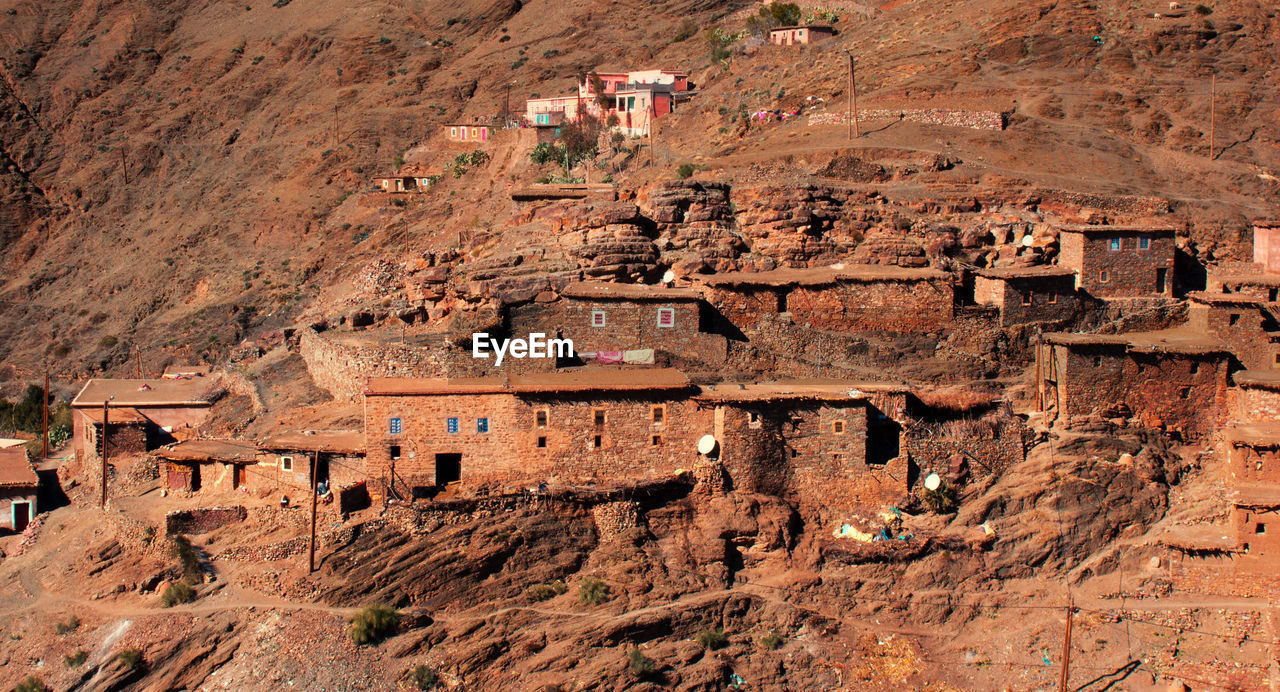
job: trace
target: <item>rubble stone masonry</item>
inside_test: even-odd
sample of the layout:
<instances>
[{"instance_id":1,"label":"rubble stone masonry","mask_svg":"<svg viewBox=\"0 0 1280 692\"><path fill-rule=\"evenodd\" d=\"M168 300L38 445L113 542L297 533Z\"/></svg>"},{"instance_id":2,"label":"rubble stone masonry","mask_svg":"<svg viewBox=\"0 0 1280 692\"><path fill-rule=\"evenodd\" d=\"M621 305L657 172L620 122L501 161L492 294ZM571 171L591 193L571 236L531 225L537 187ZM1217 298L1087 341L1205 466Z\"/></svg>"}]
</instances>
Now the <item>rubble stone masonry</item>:
<instances>
[{"instance_id":1,"label":"rubble stone masonry","mask_svg":"<svg viewBox=\"0 0 1280 692\"><path fill-rule=\"evenodd\" d=\"M1084 232L1063 230L1060 236L1060 264L1076 271L1078 287L1094 297L1128 297L1150 295L1172 295L1175 247L1173 232L1154 231L1144 232L1118 229L1114 232L1101 232L1093 230ZM1143 241L1149 243L1147 248L1140 247Z\"/></svg>"}]
</instances>

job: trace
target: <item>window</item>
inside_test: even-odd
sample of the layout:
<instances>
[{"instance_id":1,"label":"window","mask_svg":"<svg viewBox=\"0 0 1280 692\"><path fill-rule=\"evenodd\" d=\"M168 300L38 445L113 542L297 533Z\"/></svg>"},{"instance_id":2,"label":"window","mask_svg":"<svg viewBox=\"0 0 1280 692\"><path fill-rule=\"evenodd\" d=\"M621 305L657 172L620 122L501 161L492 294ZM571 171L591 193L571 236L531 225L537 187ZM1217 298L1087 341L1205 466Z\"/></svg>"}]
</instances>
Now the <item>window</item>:
<instances>
[{"instance_id":1,"label":"window","mask_svg":"<svg viewBox=\"0 0 1280 692\"><path fill-rule=\"evenodd\" d=\"M834 434L841 435L845 433L845 420L837 420L832 423L832 430Z\"/></svg>"},{"instance_id":2,"label":"window","mask_svg":"<svg viewBox=\"0 0 1280 692\"><path fill-rule=\"evenodd\" d=\"M591 313L591 323L593 327L601 328L606 326L606 316L604 311L598 310L593 310Z\"/></svg>"},{"instance_id":3,"label":"window","mask_svg":"<svg viewBox=\"0 0 1280 692\"><path fill-rule=\"evenodd\" d=\"M1255 534L1266 534L1266 525L1263 523L1258 523L1255 527Z\"/></svg>"},{"instance_id":4,"label":"window","mask_svg":"<svg viewBox=\"0 0 1280 692\"><path fill-rule=\"evenodd\" d=\"M674 319L675 317L674 308L659 308L657 318L657 327L662 328L669 328L674 327Z\"/></svg>"},{"instance_id":5,"label":"window","mask_svg":"<svg viewBox=\"0 0 1280 692\"><path fill-rule=\"evenodd\" d=\"M660 446L662 442L662 438L661 435L653 435L651 438L651 446Z\"/></svg>"},{"instance_id":6,"label":"window","mask_svg":"<svg viewBox=\"0 0 1280 692\"><path fill-rule=\"evenodd\" d=\"M1146 250L1150 248L1150 238L1144 237L1139 239L1139 249Z\"/></svg>"},{"instance_id":7,"label":"window","mask_svg":"<svg viewBox=\"0 0 1280 692\"><path fill-rule=\"evenodd\" d=\"M1190 387L1182 387L1179 392L1180 399L1186 400L1190 398Z\"/></svg>"},{"instance_id":8,"label":"window","mask_svg":"<svg viewBox=\"0 0 1280 692\"><path fill-rule=\"evenodd\" d=\"M458 433L459 429L459 419L455 417L451 417L447 419L447 432L450 434L454 434Z\"/></svg>"},{"instance_id":9,"label":"window","mask_svg":"<svg viewBox=\"0 0 1280 692\"><path fill-rule=\"evenodd\" d=\"M1122 249L1122 240L1118 238L1112 238L1109 242L1109 249L1112 251L1118 251Z\"/></svg>"},{"instance_id":10,"label":"window","mask_svg":"<svg viewBox=\"0 0 1280 692\"><path fill-rule=\"evenodd\" d=\"M538 436L537 439L537 444L536 442L538 448L547 448L547 436Z\"/></svg>"},{"instance_id":11,"label":"window","mask_svg":"<svg viewBox=\"0 0 1280 692\"><path fill-rule=\"evenodd\" d=\"M1058 301L1058 295L1054 292L1049 292L1047 295L1047 304L1056 304Z\"/></svg>"},{"instance_id":12,"label":"window","mask_svg":"<svg viewBox=\"0 0 1280 692\"><path fill-rule=\"evenodd\" d=\"M833 463L840 466L843 462L843 453L834 453L832 456Z\"/></svg>"},{"instance_id":13,"label":"window","mask_svg":"<svg viewBox=\"0 0 1280 692\"><path fill-rule=\"evenodd\" d=\"M1241 314L1235 313L1231 313L1228 317L1228 324L1233 325L1237 324Z\"/></svg>"},{"instance_id":14,"label":"window","mask_svg":"<svg viewBox=\"0 0 1280 692\"><path fill-rule=\"evenodd\" d=\"M655 425L660 425L664 423L665 419L665 406L652 406L652 420Z\"/></svg>"},{"instance_id":15,"label":"window","mask_svg":"<svg viewBox=\"0 0 1280 692\"><path fill-rule=\"evenodd\" d=\"M1280 366L1280 353L1276 353L1274 357L1275 363Z\"/></svg>"},{"instance_id":16,"label":"window","mask_svg":"<svg viewBox=\"0 0 1280 692\"><path fill-rule=\"evenodd\" d=\"M1099 279L1100 283L1109 283L1109 272L1104 270L1099 272Z\"/></svg>"},{"instance_id":17,"label":"window","mask_svg":"<svg viewBox=\"0 0 1280 692\"><path fill-rule=\"evenodd\" d=\"M606 418L606 412L602 409L595 409L593 412L593 424L596 429L601 429L605 426Z\"/></svg>"},{"instance_id":18,"label":"window","mask_svg":"<svg viewBox=\"0 0 1280 692\"><path fill-rule=\"evenodd\" d=\"M450 136L456 138L458 135L458 131L456 127L451 127L450 130Z\"/></svg>"},{"instance_id":19,"label":"window","mask_svg":"<svg viewBox=\"0 0 1280 692\"><path fill-rule=\"evenodd\" d=\"M1027 306L1032 305L1032 292L1022 292L1021 297L1021 301L1022 305Z\"/></svg>"},{"instance_id":20,"label":"window","mask_svg":"<svg viewBox=\"0 0 1280 692\"><path fill-rule=\"evenodd\" d=\"M1190 366L1190 370L1191 374L1197 374L1199 371L1199 362L1192 362Z\"/></svg>"},{"instance_id":21,"label":"window","mask_svg":"<svg viewBox=\"0 0 1280 692\"><path fill-rule=\"evenodd\" d=\"M402 418L394 417L389 420L389 434L402 434Z\"/></svg>"},{"instance_id":22,"label":"window","mask_svg":"<svg viewBox=\"0 0 1280 692\"><path fill-rule=\"evenodd\" d=\"M759 412L755 411L749 411L747 415L749 428L761 428L762 426L761 418Z\"/></svg>"},{"instance_id":23,"label":"window","mask_svg":"<svg viewBox=\"0 0 1280 692\"><path fill-rule=\"evenodd\" d=\"M549 411L544 409L536 411L535 416L535 426L538 428L546 428L548 425L549 415Z\"/></svg>"},{"instance_id":24,"label":"window","mask_svg":"<svg viewBox=\"0 0 1280 692\"><path fill-rule=\"evenodd\" d=\"M486 416L481 418L477 418L476 427L476 433L489 433L489 420Z\"/></svg>"},{"instance_id":25,"label":"window","mask_svg":"<svg viewBox=\"0 0 1280 692\"><path fill-rule=\"evenodd\" d=\"M1274 288L1270 288L1268 291L1268 300L1271 302L1276 302L1280 297L1280 289Z\"/></svg>"},{"instance_id":26,"label":"window","mask_svg":"<svg viewBox=\"0 0 1280 692\"><path fill-rule=\"evenodd\" d=\"M598 449L602 447L602 436L597 434L593 436L592 443L592 448Z\"/></svg>"},{"instance_id":27,"label":"window","mask_svg":"<svg viewBox=\"0 0 1280 692\"><path fill-rule=\"evenodd\" d=\"M282 470L287 471L293 471L293 456L282 456L280 459L280 465Z\"/></svg>"},{"instance_id":28,"label":"window","mask_svg":"<svg viewBox=\"0 0 1280 692\"><path fill-rule=\"evenodd\" d=\"M1095 355L1093 358L1093 367L1101 367L1102 363L1102 357L1099 355Z\"/></svg>"},{"instance_id":29,"label":"window","mask_svg":"<svg viewBox=\"0 0 1280 692\"><path fill-rule=\"evenodd\" d=\"M389 458L392 460L397 460L401 458L401 449L399 445L390 445L388 448Z\"/></svg>"}]
</instances>

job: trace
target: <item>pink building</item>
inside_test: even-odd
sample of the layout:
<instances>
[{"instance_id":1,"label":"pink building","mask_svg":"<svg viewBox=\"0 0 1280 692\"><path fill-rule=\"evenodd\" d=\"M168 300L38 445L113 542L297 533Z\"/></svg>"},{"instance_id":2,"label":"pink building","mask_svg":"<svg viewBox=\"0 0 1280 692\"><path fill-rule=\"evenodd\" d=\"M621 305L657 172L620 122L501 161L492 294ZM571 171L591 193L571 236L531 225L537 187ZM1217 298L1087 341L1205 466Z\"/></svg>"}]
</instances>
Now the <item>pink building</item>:
<instances>
[{"instance_id":1,"label":"pink building","mask_svg":"<svg viewBox=\"0 0 1280 692\"><path fill-rule=\"evenodd\" d=\"M447 125L442 128L444 132L446 139L451 142L469 144L486 143L490 135L490 130L488 126L480 125Z\"/></svg>"},{"instance_id":2,"label":"pink building","mask_svg":"<svg viewBox=\"0 0 1280 692\"><path fill-rule=\"evenodd\" d=\"M816 43L830 38L835 35L834 27L823 25L806 25L804 26L790 26L778 27L770 31L770 42L776 45L791 45Z\"/></svg>"},{"instance_id":3,"label":"pink building","mask_svg":"<svg viewBox=\"0 0 1280 692\"><path fill-rule=\"evenodd\" d=\"M1280 274L1280 219L1272 220L1258 220L1254 222L1254 254L1253 261L1262 266L1264 272L1268 274Z\"/></svg>"},{"instance_id":4,"label":"pink building","mask_svg":"<svg viewBox=\"0 0 1280 692\"><path fill-rule=\"evenodd\" d=\"M581 113L604 121L611 115L618 115L617 129L629 135L639 136L648 134L651 120L674 111L677 93L688 91L688 75L684 72L668 70L644 70L622 73L594 73L578 84L578 95L530 99L526 103L526 121L533 126L551 126L565 120L576 121ZM602 95L613 99L600 99ZM597 82L601 93L597 93Z\"/></svg>"}]
</instances>

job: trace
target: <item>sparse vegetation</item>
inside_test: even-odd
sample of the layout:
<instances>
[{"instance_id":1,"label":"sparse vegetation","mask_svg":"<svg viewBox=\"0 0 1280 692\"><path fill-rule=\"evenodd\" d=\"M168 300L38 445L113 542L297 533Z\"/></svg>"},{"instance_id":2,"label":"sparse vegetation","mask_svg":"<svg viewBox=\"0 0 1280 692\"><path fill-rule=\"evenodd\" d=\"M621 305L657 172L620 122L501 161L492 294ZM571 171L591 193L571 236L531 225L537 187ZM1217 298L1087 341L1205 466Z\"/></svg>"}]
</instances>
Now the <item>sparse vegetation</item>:
<instances>
[{"instance_id":1,"label":"sparse vegetation","mask_svg":"<svg viewBox=\"0 0 1280 692\"><path fill-rule=\"evenodd\" d=\"M1213 13L1213 9L1207 5L1201 4L1195 5L1194 11L1198 14L1204 16L1209 15Z\"/></svg>"},{"instance_id":2,"label":"sparse vegetation","mask_svg":"<svg viewBox=\"0 0 1280 692\"><path fill-rule=\"evenodd\" d=\"M179 581L169 585L162 594L161 601L165 607L172 607L176 605L188 603L195 599L195 591L191 586L184 582Z\"/></svg>"},{"instance_id":3,"label":"sparse vegetation","mask_svg":"<svg viewBox=\"0 0 1280 692\"><path fill-rule=\"evenodd\" d=\"M954 488L944 479L937 490L921 489L921 499L932 511L938 514L947 514L955 511L957 504L957 498Z\"/></svg>"},{"instance_id":4,"label":"sparse vegetation","mask_svg":"<svg viewBox=\"0 0 1280 692\"><path fill-rule=\"evenodd\" d=\"M64 663L67 668L77 668L83 664L87 659L88 653L84 650L78 650L72 654L68 654L64 655Z\"/></svg>"},{"instance_id":5,"label":"sparse vegetation","mask_svg":"<svg viewBox=\"0 0 1280 692\"><path fill-rule=\"evenodd\" d=\"M134 648L125 648L118 653L117 660L121 666L130 671L137 670L141 668L144 662L143 655L140 649Z\"/></svg>"},{"instance_id":6,"label":"sparse vegetation","mask_svg":"<svg viewBox=\"0 0 1280 692\"><path fill-rule=\"evenodd\" d=\"M680 24L676 34L673 38L673 42L682 42L694 36L698 31L698 25L692 18L685 18Z\"/></svg>"},{"instance_id":7,"label":"sparse vegetation","mask_svg":"<svg viewBox=\"0 0 1280 692\"><path fill-rule=\"evenodd\" d=\"M769 650L775 650L781 647L785 640L783 636L776 632L771 632L770 634L766 635L759 640L759 643L762 648Z\"/></svg>"},{"instance_id":8,"label":"sparse vegetation","mask_svg":"<svg viewBox=\"0 0 1280 692\"><path fill-rule=\"evenodd\" d=\"M97 347L100 349L106 349L114 347L118 344L118 337L111 335L108 335L101 337L97 343Z\"/></svg>"},{"instance_id":9,"label":"sparse vegetation","mask_svg":"<svg viewBox=\"0 0 1280 692\"><path fill-rule=\"evenodd\" d=\"M349 620L348 634L353 643L360 645L364 645L376 643L393 631L399 625L400 613L395 609L383 604L375 604L359 611Z\"/></svg>"},{"instance_id":10,"label":"sparse vegetation","mask_svg":"<svg viewBox=\"0 0 1280 692\"><path fill-rule=\"evenodd\" d=\"M56 628L55 627L57 634L62 635L72 632L79 628L81 622L77 616L73 615L68 620L57 623Z\"/></svg>"},{"instance_id":11,"label":"sparse vegetation","mask_svg":"<svg viewBox=\"0 0 1280 692\"><path fill-rule=\"evenodd\" d=\"M695 639L700 646L710 650L715 650L721 648L726 645L728 639L722 628L700 630L696 635Z\"/></svg>"},{"instance_id":12,"label":"sparse vegetation","mask_svg":"<svg viewBox=\"0 0 1280 692\"><path fill-rule=\"evenodd\" d=\"M702 169L702 167L688 162L686 162L679 165L676 170L676 176L681 180L689 178L697 171Z\"/></svg>"},{"instance_id":13,"label":"sparse vegetation","mask_svg":"<svg viewBox=\"0 0 1280 692\"><path fill-rule=\"evenodd\" d=\"M526 591L526 595L529 600L533 602L539 602L544 601L566 592L568 588L562 580L557 580L551 582L536 584L529 587Z\"/></svg>"},{"instance_id":14,"label":"sparse vegetation","mask_svg":"<svg viewBox=\"0 0 1280 692\"><path fill-rule=\"evenodd\" d=\"M645 678L655 673L657 668L653 660L644 655L640 649L636 648L632 648L628 654L628 662L629 668L632 674L640 678Z\"/></svg>"},{"instance_id":15,"label":"sparse vegetation","mask_svg":"<svg viewBox=\"0 0 1280 692\"><path fill-rule=\"evenodd\" d=\"M586 577L579 583L578 594L580 602L587 605L598 605L607 601L610 597L610 588L605 582L593 577Z\"/></svg>"},{"instance_id":16,"label":"sparse vegetation","mask_svg":"<svg viewBox=\"0 0 1280 692\"><path fill-rule=\"evenodd\" d=\"M13 688L13 692L52 692L52 690L40 677L34 676L29 676L21 681Z\"/></svg>"},{"instance_id":17,"label":"sparse vegetation","mask_svg":"<svg viewBox=\"0 0 1280 692\"><path fill-rule=\"evenodd\" d=\"M710 60L714 63L719 63L726 62L731 55L731 52L728 47L732 42L734 38L732 34L727 34L718 27L712 27L704 30L704 38L710 51Z\"/></svg>"},{"instance_id":18,"label":"sparse vegetation","mask_svg":"<svg viewBox=\"0 0 1280 692\"><path fill-rule=\"evenodd\" d=\"M803 15L799 5L792 3L773 2L766 6L760 7L757 14L747 18L746 29L748 33L760 36L766 35L771 29L780 26L793 26L801 23Z\"/></svg>"},{"instance_id":19,"label":"sparse vegetation","mask_svg":"<svg viewBox=\"0 0 1280 692\"><path fill-rule=\"evenodd\" d=\"M428 690L436 688L439 683L437 675L433 669L426 665L418 665L411 670L409 676L409 682L418 690Z\"/></svg>"}]
</instances>

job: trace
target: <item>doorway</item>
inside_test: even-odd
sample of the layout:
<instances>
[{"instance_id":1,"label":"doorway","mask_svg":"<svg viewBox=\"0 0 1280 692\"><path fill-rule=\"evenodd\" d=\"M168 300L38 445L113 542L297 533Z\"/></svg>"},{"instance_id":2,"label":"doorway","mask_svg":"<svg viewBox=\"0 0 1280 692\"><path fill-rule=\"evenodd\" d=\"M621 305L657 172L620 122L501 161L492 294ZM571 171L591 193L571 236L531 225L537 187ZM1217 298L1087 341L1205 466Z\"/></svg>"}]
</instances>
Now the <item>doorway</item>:
<instances>
[{"instance_id":1,"label":"doorway","mask_svg":"<svg viewBox=\"0 0 1280 692\"><path fill-rule=\"evenodd\" d=\"M21 532L27 527L31 520L31 501L15 501L11 503L12 510L13 530L16 532Z\"/></svg>"},{"instance_id":2,"label":"doorway","mask_svg":"<svg viewBox=\"0 0 1280 692\"><path fill-rule=\"evenodd\" d=\"M461 461L462 455L459 453L446 453L444 454L436 454L435 459L435 480L437 486L443 486L460 480L461 470Z\"/></svg>"},{"instance_id":3,"label":"doorway","mask_svg":"<svg viewBox=\"0 0 1280 692\"><path fill-rule=\"evenodd\" d=\"M1165 268L1156 268L1156 293L1160 293L1162 294L1166 292L1167 278L1168 270Z\"/></svg>"},{"instance_id":4,"label":"doorway","mask_svg":"<svg viewBox=\"0 0 1280 692\"><path fill-rule=\"evenodd\" d=\"M238 489L246 486L247 480L247 467L242 465L234 465L233 468L234 472L233 477L233 489Z\"/></svg>"}]
</instances>

